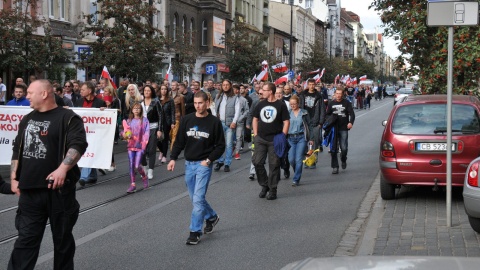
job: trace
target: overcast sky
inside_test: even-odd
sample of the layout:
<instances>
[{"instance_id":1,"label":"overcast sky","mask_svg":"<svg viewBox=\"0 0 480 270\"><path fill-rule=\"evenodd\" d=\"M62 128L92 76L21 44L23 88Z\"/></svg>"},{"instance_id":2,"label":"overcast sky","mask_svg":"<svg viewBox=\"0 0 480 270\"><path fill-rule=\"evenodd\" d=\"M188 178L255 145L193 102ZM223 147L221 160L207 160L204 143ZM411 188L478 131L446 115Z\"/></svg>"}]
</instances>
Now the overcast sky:
<instances>
[{"instance_id":1,"label":"overcast sky","mask_svg":"<svg viewBox=\"0 0 480 270\"><path fill-rule=\"evenodd\" d=\"M383 33L383 29L381 27L382 23L380 17L374 9L367 9L371 4L372 0L340 0L342 8L346 8L347 11L351 11L355 13L360 16L360 21L362 24L366 33L375 33L375 27L377 27L379 33ZM384 49L387 55L388 55L394 59L401 54L396 47L395 42L392 38L384 38Z\"/></svg>"}]
</instances>

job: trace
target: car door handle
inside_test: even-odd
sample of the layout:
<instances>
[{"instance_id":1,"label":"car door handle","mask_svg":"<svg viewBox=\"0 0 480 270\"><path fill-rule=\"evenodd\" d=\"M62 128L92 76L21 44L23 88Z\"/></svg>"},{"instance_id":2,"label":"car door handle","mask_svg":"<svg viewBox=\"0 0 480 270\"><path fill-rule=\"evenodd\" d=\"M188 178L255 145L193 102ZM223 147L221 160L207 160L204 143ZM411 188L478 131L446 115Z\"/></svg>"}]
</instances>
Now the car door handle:
<instances>
[{"instance_id":1,"label":"car door handle","mask_svg":"<svg viewBox=\"0 0 480 270\"><path fill-rule=\"evenodd\" d=\"M440 160L432 160L428 163L430 163L430 165L441 165L442 163L442 161Z\"/></svg>"}]
</instances>

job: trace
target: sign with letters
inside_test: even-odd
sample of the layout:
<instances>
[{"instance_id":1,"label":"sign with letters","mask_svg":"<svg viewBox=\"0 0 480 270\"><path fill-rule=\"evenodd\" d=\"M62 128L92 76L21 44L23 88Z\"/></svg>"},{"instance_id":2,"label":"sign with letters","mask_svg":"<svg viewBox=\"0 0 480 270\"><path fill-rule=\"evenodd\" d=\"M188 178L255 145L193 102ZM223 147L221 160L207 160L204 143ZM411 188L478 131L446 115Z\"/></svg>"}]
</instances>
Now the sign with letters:
<instances>
[{"instance_id":1,"label":"sign with letters","mask_svg":"<svg viewBox=\"0 0 480 270\"><path fill-rule=\"evenodd\" d=\"M78 163L79 167L99 168L106 169L110 168L113 148L113 143L116 125L117 113L117 109L106 109L102 111L95 108L70 108L81 117L84 123L88 145L88 148ZM18 125L25 115L32 111L31 108L23 106L0 106L0 154L0 165L10 165L11 163L13 141L17 135L18 131Z\"/></svg>"}]
</instances>

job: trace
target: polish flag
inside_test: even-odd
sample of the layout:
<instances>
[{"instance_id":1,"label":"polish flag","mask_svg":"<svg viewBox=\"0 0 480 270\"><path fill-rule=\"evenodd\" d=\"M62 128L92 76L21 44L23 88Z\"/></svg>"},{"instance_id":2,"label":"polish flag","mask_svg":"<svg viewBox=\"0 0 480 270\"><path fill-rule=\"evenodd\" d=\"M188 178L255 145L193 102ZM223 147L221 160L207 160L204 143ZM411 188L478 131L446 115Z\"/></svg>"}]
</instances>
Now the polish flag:
<instances>
[{"instance_id":1,"label":"polish flag","mask_svg":"<svg viewBox=\"0 0 480 270\"><path fill-rule=\"evenodd\" d=\"M268 63L265 59L262 63L262 70L261 72L256 78L257 81L267 81L268 79Z\"/></svg>"},{"instance_id":2,"label":"polish flag","mask_svg":"<svg viewBox=\"0 0 480 270\"><path fill-rule=\"evenodd\" d=\"M279 78L274 82L276 86L277 85L281 85L279 84L288 82L289 78L288 74L285 75Z\"/></svg>"},{"instance_id":3,"label":"polish flag","mask_svg":"<svg viewBox=\"0 0 480 270\"><path fill-rule=\"evenodd\" d=\"M344 76L344 78L342 80L343 83L346 84L347 84L347 80L350 81L350 77L351 76L348 75Z\"/></svg>"},{"instance_id":4,"label":"polish flag","mask_svg":"<svg viewBox=\"0 0 480 270\"><path fill-rule=\"evenodd\" d=\"M346 79L345 84L348 84L352 83L352 79L349 77L347 78Z\"/></svg>"},{"instance_id":5,"label":"polish flag","mask_svg":"<svg viewBox=\"0 0 480 270\"><path fill-rule=\"evenodd\" d=\"M338 84L337 83L340 77L338 73L334 80L334 84Z\"/></svg>"},{"instance_id":6,"label":"polish flag","mask_svg":"<svg viewBox=\"0 0 480 270\"><path fill-rule=\"evenodd\" d=\"M169 77L171 76L169 76L171 72L171 63L170 63L165 76L165 80L168 80L170 83L171 79Z\"/></svg>"},{"instance_id":7,"label":"polish flag","mask_svg":"<svg viewBox=\"0 0 480 270\"><path fill-rule=\"evenodd\" d=\"M315 79L315 83L319 83L321 81L321 77L318 73L317 75L312 78Z\"/></svg>"},{"instance_id":8,"label":"polish flag","mask_svg":"<svg viewBox=\"0 0 480 270\"><path fill-rule=\"evenodd\" d=\"M115 84L110 75L106 66L104 66L101 74L101 77L104 78L108 79L113 88L116 90L117 88L116 84Z\"/></svg>"},{"instance_id":9,"label":"polish flag","mask_svg":"<svg viewBox=\"0 0 480 270\"><path fill-rule=\"evenodd\" d=\"M358 84L357 79L356 77L354 78L350 81L354 84L352 85L357 85Z\"/></svg>"},{"instance_id":10,"label":"polish flag","mask_svg":"<svg viewBox=\"0 0 480 270\"><path fill-rule=\"evenodd\" d=\"M307 89L308 83L308 79L303 83L302 88L303 86L303 90Z\"/></svg>"},{"instance_id":11,"label":"polish flag","mask_svg":"<svg viewBox=\"0 0 480 270\"><path fill-rule=\"evenodd\" d=\"M320 78L322 78L325 72L325 68L323 68L321 72L320 73L319 79Z\"/></svg>"},{"instance_id":12,"label":"polish flag","mask_svg":"<svg viewBox=\"0 0 480 270\"><path fill-rule=\"evenodd\" d=\"M300 82L301 78L301 73L299 73L296 78L295 83L296 84L298 84Z\"/></svg>"},{"instance_id":13,"label":"polish flag","mask_svg":"<svg viewBox=\"0 0 480 270\"><path fill-rule=\"evenodd\" d=\"M320 73L320 68L318 68L318 69L307 73L310 75L313 74L317 74Z\"/></svg>"},{"instance_id":14,"label":"polish flag","mask_svg":"<svg viewBox=\"0 0 480 270\"><path fill-rule=\"evenodd\" d=\"M367 75L364 75L359 78L361 82L362 81L367 80Z\"/></svg>"},{"instance_id":15,"label":"polish flag","mask_svg":"<svg viewBox=\"0 0 480 270\"><path fill-rule=\"evenodd\" d=\"M272 66L271 68L272 68L274 72L278 73L285 72L288 70L286 65L285 62L283 62Z\"/></svg>"},{"instance_id":16,"label":"polish flag","mask_svg":"<svg viewBox=\"0 0 480 270\"><path fill-rule=\"evenodd\" d=\"M255 74L252 79L250 83L251 84L256 81L256 79L257 75Z\"/></svg>"}]
</instances>

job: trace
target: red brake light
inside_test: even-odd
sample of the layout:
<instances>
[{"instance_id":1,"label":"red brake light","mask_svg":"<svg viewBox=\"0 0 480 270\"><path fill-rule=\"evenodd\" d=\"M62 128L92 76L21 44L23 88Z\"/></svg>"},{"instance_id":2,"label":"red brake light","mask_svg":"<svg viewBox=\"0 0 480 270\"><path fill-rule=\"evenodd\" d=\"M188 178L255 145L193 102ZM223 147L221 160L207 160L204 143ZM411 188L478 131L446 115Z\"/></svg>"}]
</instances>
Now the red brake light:
<instances>
[{"instance_id":1,"label":"red brake light","mask_svg":"<svg viewBox=\"0 0 480 270\"><path fill-rule=\"evenodd\" d=\"M468 183L469 185L474 187L478 187L478 168L479 166L477 161L470 166L468 173Z\"/></svg>"},{"instance_id":2,"label":"red brake light","mask_svg":"<svg viewBox=\"0 0 480 270\"><path fill-rule=\"evenodd\" d=\"M463 151L464 145L462 141L459 141L457 144L457 151L459 152Z\"/></svg>"},{"instance_id":3,"label":"red brake light","mask_svg":"<svg viewBox=\"0 0 480 270\"><path fill-rule=\"evenodd\" d=\"M390 142L386 141L382 143L381 150L381 154L383 157L387 157L390 158L395 157L395 153L393 145Z\"/></svg>"},{"instance_id":4,"label":"red brake light","mask_svg":"<svg viewBox=\"0 0 480 270\"><path fill-rule=\"evenodd\" d=\"M413 151L414 149L415 151L415 145L413 141L409 141L409 149Z\"/></svg>"}]
</instances>

